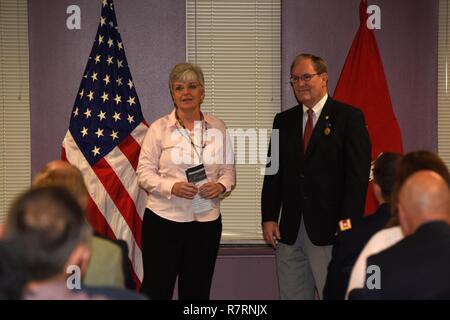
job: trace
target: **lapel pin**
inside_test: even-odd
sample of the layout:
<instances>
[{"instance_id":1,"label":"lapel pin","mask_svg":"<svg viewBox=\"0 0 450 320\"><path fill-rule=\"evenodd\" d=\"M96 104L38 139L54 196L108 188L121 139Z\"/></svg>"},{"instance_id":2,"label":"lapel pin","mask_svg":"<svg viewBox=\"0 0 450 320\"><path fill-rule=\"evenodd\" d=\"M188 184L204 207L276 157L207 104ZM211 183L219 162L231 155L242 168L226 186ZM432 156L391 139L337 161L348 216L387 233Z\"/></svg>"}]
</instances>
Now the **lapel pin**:
<instances>
[{"instance_id":1,"label":"lapel pin","mask_svg":"<svg viewBox=\"0 0 450 320\"><path fill-rule=\"evenodd\" d=\"M352 228L351 221L350 219L347 219L339 221L339 227L341 232L344 231L348 230Z\"/></svg>"},{"instance_id":2,"label":"lapel pin","mask_svg":"<svg viewBox=\"0 0 450 320\"><path fill-rule=\"evenodd\" d=\"M324 133L327 137L331 132L331 123L329 119L331 118L327 115L325 117L326 122L325 125Z\"/></svg>"}]
</instances>

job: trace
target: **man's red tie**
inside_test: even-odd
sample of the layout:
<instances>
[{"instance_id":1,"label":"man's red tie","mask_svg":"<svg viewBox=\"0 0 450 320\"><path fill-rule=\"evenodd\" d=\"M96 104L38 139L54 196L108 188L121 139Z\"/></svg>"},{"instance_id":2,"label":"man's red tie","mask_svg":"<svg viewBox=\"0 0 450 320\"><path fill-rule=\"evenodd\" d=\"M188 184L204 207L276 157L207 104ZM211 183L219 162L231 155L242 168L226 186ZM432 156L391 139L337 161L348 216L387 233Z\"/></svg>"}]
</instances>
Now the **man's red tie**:
<instances>
[{"instance_id":1,"label":"man's red tie","mask_svg":"<svg viewBox=\"0 0 450 320\"><path fill-rule=\"evenodd\" d=\"M304 145L304 152L305 154L308 146L308 145L313 129L313 110L311 109L309 109L307 110L308 116L304 132L303 147Z\"/></svg>"}]
</instances>

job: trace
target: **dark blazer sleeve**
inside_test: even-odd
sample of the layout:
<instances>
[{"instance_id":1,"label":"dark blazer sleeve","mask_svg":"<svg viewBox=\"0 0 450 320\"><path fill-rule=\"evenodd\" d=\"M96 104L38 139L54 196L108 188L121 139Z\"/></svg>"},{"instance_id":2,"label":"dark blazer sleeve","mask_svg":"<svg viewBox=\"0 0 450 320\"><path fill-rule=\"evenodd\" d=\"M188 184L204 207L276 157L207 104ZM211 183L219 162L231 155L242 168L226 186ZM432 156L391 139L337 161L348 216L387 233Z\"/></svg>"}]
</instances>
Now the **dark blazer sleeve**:
<instances>
[{"instance_id":1,"label":"dark blazer sleeve","mask_svg":"<svg viewBox=\"0 0 450 320\"><path fill-rule=\"evenodd\" d=\"M271 175L265 175L262 190L261 198L261 202L262 222L269 221L273 221L278 222L279 215L282 199L283 186L282 185L281 172L282 168L281 163L281 159L269 161L271 159L272 143L279 143L280 152L275 156L281 157L282 152L281 151L282 138L280 133L278 141L273 141L272 137L268 149L268 161L266 165L266 171L273 163L273 161L278 161L278 169L275 174ZM272 130L280 130L280 114L277 114L274 119Z\"/></svg>"},{"instance_id":2,"label":"dark blazer sleeve","mask_svg":"<svg viewBox=\"0 0 450 320\"><path fill-rule=\"evenodd\" d=\"M356 218L364 212L365 203L371 164L371 144L363 113L358 109L352 109L348 116L345 135L344 147L345 161L344 196L342 208L341 219L348 218Z\"/></svg>"}]
</instances>

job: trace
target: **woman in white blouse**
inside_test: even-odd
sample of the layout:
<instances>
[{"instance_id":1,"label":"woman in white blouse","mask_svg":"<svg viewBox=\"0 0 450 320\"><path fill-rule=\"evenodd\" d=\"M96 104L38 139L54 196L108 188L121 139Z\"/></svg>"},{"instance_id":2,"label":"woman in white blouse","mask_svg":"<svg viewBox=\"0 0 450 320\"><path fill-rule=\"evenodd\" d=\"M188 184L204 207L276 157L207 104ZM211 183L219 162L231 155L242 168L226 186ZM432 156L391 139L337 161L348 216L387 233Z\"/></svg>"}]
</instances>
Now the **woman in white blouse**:
<instances>
[{"instance_id":1,"label":"woman in white blouse","mask_svg":"<svg viewBox=\"0 0 450 320\"><path fill-rule=\"evenodd\" d=\"M200 107L205 95L203 71L197 66L189 63L182 63L175 66L170 74L169 85L174 105L172 112L151 124L142 145L137 172L140 186L148 192L147 207L144 216L142 236L144 277L141 290L152 299L172 299L176 279L178 276L178 298L183 299L209 299L210 288L220 241L222 227L219 201L230 192L235 183L235 170L231 142L223 121L211 115L201 112Z\"/></svg>"}]
</instances>

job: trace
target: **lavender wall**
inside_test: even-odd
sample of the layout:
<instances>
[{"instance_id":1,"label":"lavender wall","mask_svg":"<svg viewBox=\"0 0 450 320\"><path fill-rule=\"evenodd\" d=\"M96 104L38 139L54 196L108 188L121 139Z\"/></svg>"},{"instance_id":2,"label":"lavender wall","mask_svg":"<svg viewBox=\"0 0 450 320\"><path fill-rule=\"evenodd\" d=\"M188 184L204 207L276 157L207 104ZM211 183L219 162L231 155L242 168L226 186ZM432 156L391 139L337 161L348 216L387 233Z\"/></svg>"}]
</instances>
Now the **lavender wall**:
<instances>
[{"instance_id":1,"label":"lavender wall","mask_svg":"<svg viewBox=\"0 0 450 320\"><path fill-rule=\"evenodd\" d=\"M437 151L437 50L438 0L417 0L413 1L403 0L373 0L368 3L378 5L381 10L381 30L374 30L384 66L394 110L401 128L405 150L426 149ZM310 52L324 57L329 65L329 92L333 93L346 57L359 25L359 0L336 1L332 0L282 0L282 110L287 109L297 104L288 83L291 61L299 52Z\"/></svg>"},{"instance_id":2,"label":"lavender wall","mask_svg":"<svg viewBox=\"0 0 450 320\"><path fill-rule=\"evenodd\" d=\"M100 0L29 0L30 73L32 152L32 175L48 161L59 157L61 143L68 127L70 114L96 31L100 12ZM394 107L402 130L405 150L423 148L437 150L437 126L436 122L437 106L437 38L438 0L378 0L369 2L381 6L382 28L376 32ZM185 0L116 0L115 5L118 22L131 71L146 119L150 122L171 110L171 101L167 87L168 72L174 64L185 59ZM287 81L292 58L299 52L312 52L322 56L328 61L330 68L330 92L333 92L346 56L358 26L358 0L282 0L282 109L286 109L296 104ZM211 297L218 299L274 299L278 297L273 252L269 249L248 249L233 251L222 249L218 258ZM73 3L81 7L82 29L71 31L66 28L66 8Z\"/></svg>"},{"instance_id":3,"label":"lavender wall","mask_svg":"<svg viewBox=\"0 0 450 320\"><path fill-rule=\"evenodd\" d=\"M59 157L61 142L68 127L70 113L95 35L100 11L100 1L84 0L73 1L63 0L29 0L30 73L32 142L32 174L48 161ZM384 64L394 109L399 121L406 151L423 148L437 151L437 38L438 0L395 0L377 0L369 3L380 5L382 29L375 31ZM115 0L118 21L128 60L146 119L151 122L171 109L171 102L166 83L169 70L175 63L185 59L185 3L181 0L162 1L158 0L135 0L131 2L124 0ZM282 0L282 109L288 109L296 103L288 83L290 62L298 52L311 52L321 55L328 61L330 68L330 92L332 93L359 23L358 12L359 0ZM81 30L67 30L66 25L66 7L76 3L81 9Z\"/></svg>"},{"instance_id":4,"label":"lavender wall","mask_svg":"<svg viewBox=\"0 0 450 320\"><path fill-rule=\"evenodd\" d=\"M29 0L30 76L32 156L32 175L47 162L60 157L61 143L68 128L71 111L96 33L100 15L101 1L83 0ZM114 1L118 23L130 68L145 118L150 122L171 110L172 106L167 83L170 70L174 64L185 59L185 1L135 0L131 1L117 0ZM68 30L66 26L66 8L70 5L78 5L81 10L81 30Z\"/></svg>"}]
</instances>

